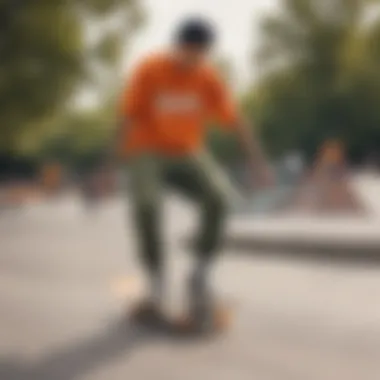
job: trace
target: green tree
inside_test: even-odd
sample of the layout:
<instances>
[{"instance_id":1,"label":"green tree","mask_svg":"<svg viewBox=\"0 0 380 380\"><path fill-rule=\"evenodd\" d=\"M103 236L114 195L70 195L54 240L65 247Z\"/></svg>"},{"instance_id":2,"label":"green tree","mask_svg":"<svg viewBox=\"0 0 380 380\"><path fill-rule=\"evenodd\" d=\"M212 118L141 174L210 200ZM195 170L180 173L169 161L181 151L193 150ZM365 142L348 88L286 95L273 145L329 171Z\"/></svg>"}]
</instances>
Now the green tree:
<instances>
[{"instance_id":1,"label":"green tree","mask_svg":"<svg viewBox=\"0 0 380 380\"><path fill-rule=\"evenodd\" d=\"M75 102L75 96L80 88L108 96L111 87L115 85L119 60L132 34L141 23L142 15L138 2L134 0L56 0L52 1L42 0L27 1L19 0L1 0L0 5L0 134L0 151L10 154L24 152L33 148L53 126L58 124L59 119Z\"/></svg>"},{"instance_id":2,"label":"green tree","mask_svg":"<svg viewBox=\"0 0 380 380\"><path fill-rule=\"evenodd\" d=\"M262 44L256 55L257 63L265 69L256 89L248 94L245 101L248 112L255 113L265 140L273 153L279 155L290 149L303 149L310 157L324 139L337 136L347 145L352 159L360 159L369 150L380 149L380 113L377 106L380 99L379 40L380 20L375 18L370 24L366 17L370 10L376 11L376 2L364 0L282 0L282 12L264 19L262 25Z\"/></svg>"}]
</instances>

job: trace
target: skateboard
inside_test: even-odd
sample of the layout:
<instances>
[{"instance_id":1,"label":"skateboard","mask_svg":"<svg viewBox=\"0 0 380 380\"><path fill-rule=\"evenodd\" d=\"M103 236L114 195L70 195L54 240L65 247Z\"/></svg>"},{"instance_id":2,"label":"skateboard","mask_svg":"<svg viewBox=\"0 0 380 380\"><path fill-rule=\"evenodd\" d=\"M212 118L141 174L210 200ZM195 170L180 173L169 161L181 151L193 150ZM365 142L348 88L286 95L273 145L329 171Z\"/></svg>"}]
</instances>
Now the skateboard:
<instances>
[{"instance_id":1,"label":"skateboard","mask_svg":"<svg viewBox=\"0 0 380 380\"><path fill-rule=\"evenodd\" d=\"M130 316L130 321L135 325L153 330L157 332L182 337L192 337L201 336L218 335L228 330L232 323L232 313L231 306L224 303L220 303L215 306L212 312L211 319L206 322L193 318L189 312L178 314L172 314L165 312L157 312L147 304L142 303L136 305L132 310Z\"/></svg>"}]
</instances>

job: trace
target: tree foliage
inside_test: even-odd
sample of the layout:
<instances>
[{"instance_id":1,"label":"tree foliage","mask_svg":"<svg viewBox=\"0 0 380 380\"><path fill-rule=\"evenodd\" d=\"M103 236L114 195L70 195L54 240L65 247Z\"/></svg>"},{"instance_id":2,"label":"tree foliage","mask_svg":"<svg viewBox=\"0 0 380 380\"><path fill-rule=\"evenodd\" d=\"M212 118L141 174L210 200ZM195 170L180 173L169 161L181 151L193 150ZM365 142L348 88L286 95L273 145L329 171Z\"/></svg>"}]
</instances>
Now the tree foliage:
<instances>
[{"instance_id":1,"label":"tree foliage","mask_svg":"<svg viewBox=\"0 0 380 380\"><path fill-rule=\"evenodd\" d=\"M141 11L136 0L32 0L1 0L0 5L0 121L0 151L11 153L27 151L36 145L52 127L73 102L78 89L88 88L92 91L105 92L110 89L105 85L115 76L117 63L125 46L132 33L141 22Z\"/></svg>"},{"instance_id":2,"label":"tree foliage","mask_svg":"<svg viewBox=\"0 0 380 380\"><path fill-rule=\"evenodd\" d=\"M245 106L250 114L255 114L265 140L273 154L280 155L288 150L302 149L311 157L322 141L328 138L337 137L347 145L352 160L359 160L371 151L380 150L380 111L378 106L380 99L380 19L376 17L376 2L363 0L282 0L282 12L265 18L262 24L262 43L256 55L257 63L266 69L256 89L248 93L245 100ZM370 23L367 16L372 14Z\"/></svg>"}]
</instances>

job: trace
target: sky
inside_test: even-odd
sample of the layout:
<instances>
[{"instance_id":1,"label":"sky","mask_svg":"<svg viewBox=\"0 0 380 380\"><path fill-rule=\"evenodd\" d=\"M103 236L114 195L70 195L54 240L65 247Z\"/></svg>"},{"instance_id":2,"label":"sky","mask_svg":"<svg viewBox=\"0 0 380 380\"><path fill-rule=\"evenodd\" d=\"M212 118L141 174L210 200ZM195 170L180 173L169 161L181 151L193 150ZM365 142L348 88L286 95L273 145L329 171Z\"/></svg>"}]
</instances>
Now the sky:
<instances>
[{"instance_id":1,"label":"sky","mask_svg":"<svg viewBox=\"0 0 380 380\"><path fill-rule=\"evenodd\" d=\"M226 57L232 65L236 77L241 87L251 79L250 74L256 74L252 68L252 52L258 42L258 22L264 14L275 11L279 0L141 0L147 16L146 24L133 39L132 45L127 54L126 60L126 72L132 67L146 54L166 46L170 43L171 33L181 19L199 14L212 20L216 26L220 36L220 40L216 50L218 56Z\"/></svg>"}]
</instances>

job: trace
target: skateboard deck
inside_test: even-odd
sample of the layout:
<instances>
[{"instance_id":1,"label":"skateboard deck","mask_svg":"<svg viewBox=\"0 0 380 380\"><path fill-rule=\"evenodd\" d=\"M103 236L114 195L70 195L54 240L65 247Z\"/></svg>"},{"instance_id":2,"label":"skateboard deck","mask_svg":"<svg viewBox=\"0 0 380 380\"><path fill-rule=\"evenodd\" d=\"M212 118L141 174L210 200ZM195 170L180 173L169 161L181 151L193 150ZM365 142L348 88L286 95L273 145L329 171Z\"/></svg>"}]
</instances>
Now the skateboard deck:
<instances>
[{"instance_id":1,"label":"skateboard deck","mask_svg":"<svg viewBox=\"0 0 380 380\"><path fill-rule=\"evenodd\" d=\"M153 330L160 333L186 337L210 335L216 335L227 331L231 325L233 316L231 306L226 304L218 304L214 309L211 317L211 321L205 326L203 326L190 315L190 313L174 314L163 312L157 313L150 310L139 305L132 309L130 316L130 321L135 325Z\"/></svg>"}]
</instances>

